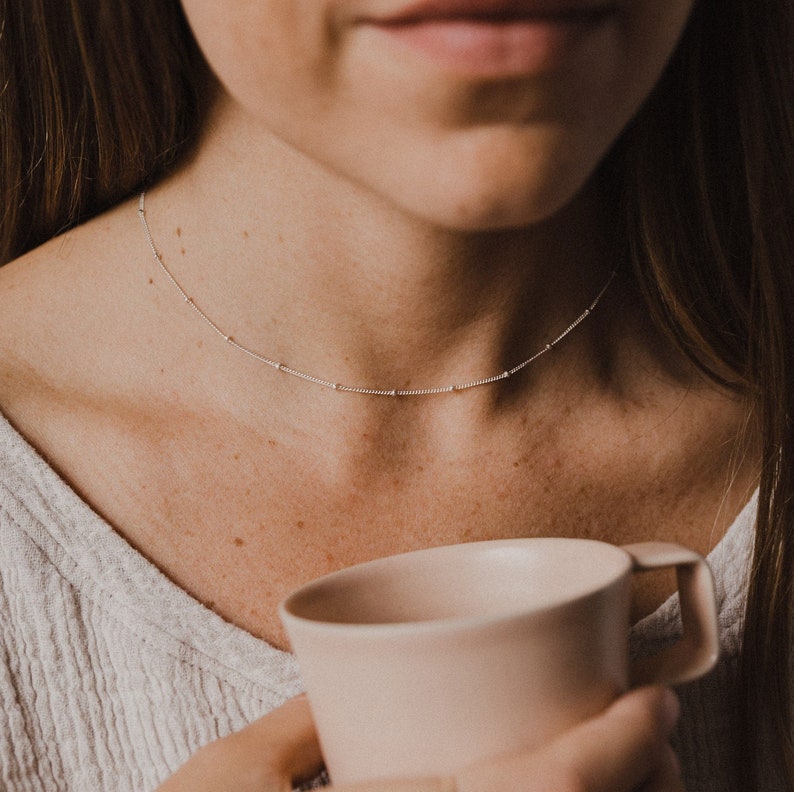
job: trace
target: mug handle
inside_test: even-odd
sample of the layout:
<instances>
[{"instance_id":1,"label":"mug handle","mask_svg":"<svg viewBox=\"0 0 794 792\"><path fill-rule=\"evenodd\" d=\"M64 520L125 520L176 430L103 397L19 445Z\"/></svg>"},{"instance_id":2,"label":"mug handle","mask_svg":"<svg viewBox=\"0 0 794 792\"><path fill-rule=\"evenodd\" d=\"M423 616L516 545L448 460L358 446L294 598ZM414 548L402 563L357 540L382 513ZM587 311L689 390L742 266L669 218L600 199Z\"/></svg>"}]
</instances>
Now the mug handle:
<instances>
[{"instance_id":1,"label":"mug handle","mask_svg":"<svg viewBox=\"0 0 794 792\"><path fill-rule=\"evenodd\" d=\"M652 656L635 661L630 670L632 686L647 684L680 685L704 675L714 667L719 657L719 642L716 601L712 574L705 560L698 554L677 544L661 542L646 542L621 546L633 559L633 571L638 572L665 567L675 566L683 627L683 637L676 643Z\"/></svg>"}]
</instances>

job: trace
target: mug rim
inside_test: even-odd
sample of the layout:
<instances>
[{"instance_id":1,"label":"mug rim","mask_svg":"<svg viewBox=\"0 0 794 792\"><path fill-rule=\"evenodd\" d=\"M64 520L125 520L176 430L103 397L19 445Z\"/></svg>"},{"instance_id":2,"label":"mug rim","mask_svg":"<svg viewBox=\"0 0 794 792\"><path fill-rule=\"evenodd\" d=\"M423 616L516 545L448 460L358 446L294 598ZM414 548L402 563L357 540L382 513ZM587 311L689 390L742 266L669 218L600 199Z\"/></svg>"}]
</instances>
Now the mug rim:
<instances>
[{"instance_id":1,"label":"mug rim","mask_svg":"<svg viewBox=\"0 0 794 792\"><path fill-rule=\"evenodd\" d=\"M278 612L289 632L289 623L302 625L315 631L338 635L342 633L371 637L380 634L403 636L408 633L418 635L450 631L461 631L499 625L530 616L537 617L577 605L611 587L619 580L632 572L633 561L629 553L618 545L599 540L574 537L518 537L503 539L483 540L428 547L373 559L336 570L304 583L285 597L278 605ZM548 544L561 542L589 546L622 561L619 568L593 585L582 589L574 596L536 607L526 606L507 609L503 612L399 621L362 622L352 621L334 621L300 614L294 609L298 601L327 585L359 575L363 572L421 555L425 556L470 550L475 553L484 549L541 543Z\"/></svg>"}]
</instances>

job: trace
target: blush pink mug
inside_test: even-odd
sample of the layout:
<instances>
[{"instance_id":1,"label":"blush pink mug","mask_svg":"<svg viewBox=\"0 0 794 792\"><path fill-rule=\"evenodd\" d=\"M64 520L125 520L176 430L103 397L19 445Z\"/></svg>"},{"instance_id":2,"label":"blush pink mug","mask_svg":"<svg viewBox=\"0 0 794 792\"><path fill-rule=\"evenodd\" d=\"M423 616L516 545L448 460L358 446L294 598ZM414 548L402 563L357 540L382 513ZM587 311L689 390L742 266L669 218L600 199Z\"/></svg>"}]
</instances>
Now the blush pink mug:
<instances>
[{"instance_id":1,"label":"blush pink mug","mask_svg":"<svg viewBox=\"0 0 794 792\"><path fill-rule=\"evenodd\" d=\"M599 711L629 686L649 682L673 685L689 681L711 670L718 657L716 606L711 572L702 557L675 544L653 542L619 547L595 540L532 538L478 542L433 548L384 558L338 571L301 587L280 604L280 614L299 664L331 780L338 784L390 777L446 775L480 759L537 745ZM654 656L631 664L628 647L631 575L661 566L676 568L683 625L681 640Z\"/></svg>"}]
</instances>

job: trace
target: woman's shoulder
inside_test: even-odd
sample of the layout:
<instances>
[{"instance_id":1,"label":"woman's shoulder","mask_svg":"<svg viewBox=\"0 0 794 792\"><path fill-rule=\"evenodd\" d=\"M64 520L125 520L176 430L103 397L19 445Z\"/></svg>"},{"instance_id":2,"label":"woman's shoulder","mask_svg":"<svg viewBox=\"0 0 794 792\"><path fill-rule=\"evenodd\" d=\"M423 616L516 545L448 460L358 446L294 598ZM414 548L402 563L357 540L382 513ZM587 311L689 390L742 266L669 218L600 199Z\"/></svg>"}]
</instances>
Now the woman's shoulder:
<instances>
[{"instance_id":1,"label":"woman's shoulder","mask_svg":"<svg viewBox=\"0 0 794 792\"><path fill-rule=\"evenodd\" d=\"M119 317L118 306L102 304L114 302L113 280L124 267L118 258L130 256L123 243L123 218L115 211L110 211L49 241L0 268L0 348L3 368L13 367L27 379L35 372L48 377L74 375L74 364L97 344L101 335L100 321L114 315L117 322ZM8 388L8 381L3 381L3 391Z\"/></svg>"},{"instance_id":2,"label":"woman's shoulder","mask_svg":"<svg viewBox=\"0 0 794 792\"><path fill-rule=\"evenodd\" d=\"M0 409L16 423L18 418L24 424L24 412L34 413L45 399L68 382L73 377L74 351L82 334L83 313L80 309L79 280L74 277L74 266L67 252L81 232L74 231L52 240L0 268Z\"/></svg>"},{"instance_id":3,"label":"woman's shoulder","mask_svg":"<svg viewBox=\"0 0 794 792\"><path fill-rule=\"evenodd\" d=\"M133 394L130 359L135 356L135 341L145 338L145 298L136 303L133 296L143 292L138 282L146 283L145 250L140 246L135 211L126 204L73 229L0 268L0 410L44 455L58 457L54 445L76 436L78 427L98 424L83 419L90 415L107 414L112 409L123 415L125 403L140 402L140 394ZM85 443L97 440L86 435Z\"/></svg>"}]
</instances>

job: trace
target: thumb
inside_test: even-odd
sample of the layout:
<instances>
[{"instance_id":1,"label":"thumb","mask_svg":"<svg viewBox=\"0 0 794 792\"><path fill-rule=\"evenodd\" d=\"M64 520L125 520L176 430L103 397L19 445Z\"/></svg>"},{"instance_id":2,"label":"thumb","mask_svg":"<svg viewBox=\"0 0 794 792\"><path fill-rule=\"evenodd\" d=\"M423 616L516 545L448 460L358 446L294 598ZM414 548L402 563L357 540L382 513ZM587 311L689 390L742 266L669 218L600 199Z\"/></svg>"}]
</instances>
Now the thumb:
<instances>
[{"instance_id":1,"label":"thumb","mask_svg":"<svg viewBox=\"0 0 794 792\"><path fill-rule=\"evenodd\" d=\"M619 699L602 714L584 723L549 746L549 757L551 761L567 759L584 782L583 788L595 792L616 792L633 789L656 775L662 765L668 766L671 753L668 740L679 714L678 700L671 690L650 687L635 690Z\"/></svg>"},{"instance_id":2,"label":"thumb","mask_svg":"<svg viewBox=\"0 0 794 792\"><path fill-rule=\"evenodd\" d=\"M514 788L518 785L536 792L557 792L574 788L583 792L630 792L656 777L660 766L670 763L668 739L678 715L678 701L672 692L658 687L638 689L620 698L601 714L577 726L538 750L500 758L475 765L463 773L459 780L459 792L476 792Z\"/></svg>"}]
</instances>

